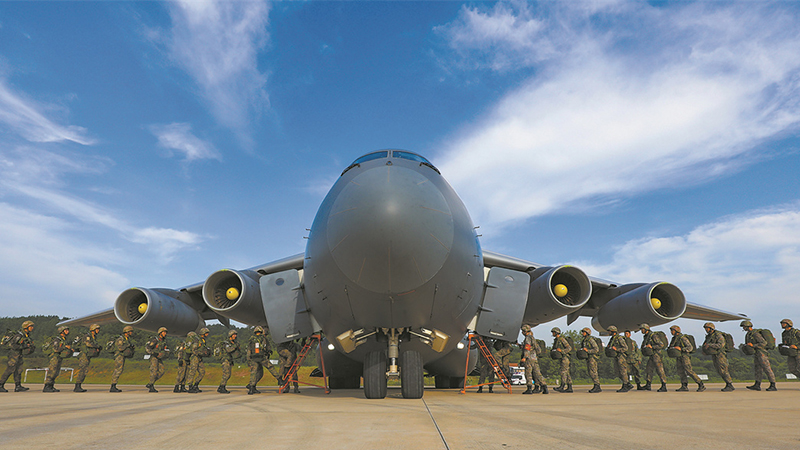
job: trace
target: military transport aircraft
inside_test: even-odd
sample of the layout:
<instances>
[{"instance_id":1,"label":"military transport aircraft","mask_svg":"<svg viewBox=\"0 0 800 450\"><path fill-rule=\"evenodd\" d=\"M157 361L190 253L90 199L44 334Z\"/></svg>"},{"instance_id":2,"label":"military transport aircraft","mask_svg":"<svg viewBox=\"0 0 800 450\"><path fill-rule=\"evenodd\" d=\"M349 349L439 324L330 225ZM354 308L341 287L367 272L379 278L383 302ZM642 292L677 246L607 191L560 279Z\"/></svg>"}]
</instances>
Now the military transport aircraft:
<instances>
[{"instance_id":1,"label":"military transport aircraft","mask_svg":"<svg viewBox=\"0 0 800 450\"><path fill-rule=\"evenodd\" d=\"M301 338L322 330L327 341L322 347L331 388L359 388L362 376L366 398L385 398L388 377L400 377L402 395L407 398L422 398L424 372L436 376L436 387L455 387L463 381L467 352L463 342L468 329L495 339L516 341L521 324L538 325L567 315L570 324L580 316L592 316L592 326L602 333L608 326L635 329L639 323L664 324L680 317L719 321L739 319L743 316L688 303L679 287L666 282L619 284L588 277L580 268L567 265L552 267L483 250L465 205L435 166L419 154L398 150L381 150L361 156L345 169L320 206L310 230L306 252L245 270L222 269L209 276L205 281L178 289L133 287L121 293L111 309L64 323L77 325L116 320L152 332L163 326L179 336L203 326L205 319L267 326L275 343Z\"/></svg>"}]
</instances>

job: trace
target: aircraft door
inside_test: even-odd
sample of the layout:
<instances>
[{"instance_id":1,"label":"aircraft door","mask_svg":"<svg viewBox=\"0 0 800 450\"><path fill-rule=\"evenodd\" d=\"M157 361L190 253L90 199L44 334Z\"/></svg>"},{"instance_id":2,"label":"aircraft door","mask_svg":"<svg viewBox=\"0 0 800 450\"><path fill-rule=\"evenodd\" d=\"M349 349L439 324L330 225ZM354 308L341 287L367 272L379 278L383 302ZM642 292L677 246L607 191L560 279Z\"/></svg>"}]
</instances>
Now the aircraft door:
<instances>
[{"instance_id":1,"label":"aircraft door","mask_svg":"<svg viewBox=\"0 0 800 450\"><path fill-rule=\"evenodd\" d=\"M519 333L526 306L531 276L527 273L498 267L492 267L489 272L486 282L483 301L474 331L483 336L510 341L516 340Z\"/></svg>"},{"instance_id":2,"label":"aircraft door","mask_svg":"<svg viewBox=\"0 0 800 450\"><path fill-rule=\"evenodd\" d=\"M268 325L272 339L276 344L309 336L313 333L321 329L307 308L304 296L304 289L300 279L300 272L294 268L286 271L264 275L259 280L261 296Z\"/></svg>"}]
</instances>

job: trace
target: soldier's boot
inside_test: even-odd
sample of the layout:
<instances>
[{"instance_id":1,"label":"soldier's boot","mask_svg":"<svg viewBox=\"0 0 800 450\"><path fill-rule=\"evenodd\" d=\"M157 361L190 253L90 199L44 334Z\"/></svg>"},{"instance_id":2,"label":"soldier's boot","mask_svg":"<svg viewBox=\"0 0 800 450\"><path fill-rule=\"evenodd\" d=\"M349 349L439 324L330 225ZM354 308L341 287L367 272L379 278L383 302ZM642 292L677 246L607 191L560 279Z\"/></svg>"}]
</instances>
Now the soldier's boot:
<instances>
[{"instance_id":1,"label":"soldier's boot","mask_svg":"<svg viewBox=\"0 0 800 450\"><path fill-rule=\"evenodd\" d=\"M254 394L259 394L262 392L258 390L256 385L255 384L252 388Z\"/></svg>"},{"instance_id":2,"label":"soldier's boot","mask_svg":"<svg viewBox=\"0 0 800 450\"><path fill-rule=\"evenodd\" d=\"M683 392L688 391L688 382L684 383L681 383L681 387L677 389L676 388L676 392Z\"/></svg>"},{"instance_id":3,"label":"soldier's boot","mask_svg":"<svg viewBox=\"0 0 800 450\"><path fill-rule=\"evenodd\" d=\"M74 388L73 391L74 392L86 392L87 390L82 388L81 383L76 383Z\"/></svg>"},{"instance_id":4,"label":"soldier's boot","mask_svg":"<svg viewBox=\"0 0 800 450\"><path fill-rule=\"evenodd\" d=\"M173 392L175 393L179 393L181 392L179 383L174 386Z\"/></svg>"},{"instance_id":5,"label":"soldier's boot","mask_svg":"<svg viewBox=\"0 0 800 450\"><path fill-rule=\"evenodd\" d=\"M539 393L541 390L541 386L538 384L536 384L533 388L533 389L532 393L535 394Z\"/></svg>"},{"instance_id":6,"label":"soldier's boot","mask_svg":"<svg viewBox=\"0 0 800 450\"><path fill-rule=\"evenodd\" d=\"M250 385L247 386L248 390L247 394L249 395L253 395L254 393L254 387Z\"/></svg>"},{"instance_id":7,"label":"soldier's boot","mask_svg":"<svg viewBox=\"0 0 800 450\"><path fill-rule=\"evenodd\" d=\"M111 386L109 392L115 393L122 392L122 390L118 389L116 383L115 384L111 384Z\"/></svg>"},{"instance_id":8,"label":"soldier's boot","mask_svg":"<svg viewBox=\"0 0 800 450\"><path fill-rule=\"evenodd\" d=\"M180 387L180 393L186 393L189 391L186 388L185 384L181 384Z\"/></svg>"},{"instance_id":9,"label":"soldier's boot","mask_svg":"<svg viewBox=\"0 0 800 450\"><path fill-rule=\"evenodd\" d=\"M531 386L528 386L526 390L521 394L533 394L534 392Z\"/></svg>"},{"instance_id":10,"label":"soldier's boot","mask_svg":"<svg viewBox=\"0 0 800 450\"><path fill-rule=\"evenodd\" d=\"M651 381L647 381L645 385L642 387L642 391L643 390L651 391ZM637 384L637 386L637 391L639 388Z\"/></svg>"},{"instance_id":11,"label":"soldier's boot","mask_svg":"<svg viewBox=\"0 0 800 450\"><path fill-rule=\"evenodd\" d=\"M15 388L14 392L21 392L28 391L29 389L29 388L22 386L20 382L15 382Z\"/></svg>"},{"instance_id":12,"label":"soldier's boot","mask_svg":"<svg viewBox=\"0 0 800 450\"><path fill-rule=\"evenodd\" d=\"M638 382L636 384L636 389L639 390L650 390L649 387L649 385L647 389Z\"/></svg>"},{"instance_id":13,"label":"soldier's boot","mask_svg":"<svg viewBox=\"0 0 800 450\"><path fill-rule=\"evenodd\" d=\"M482 393L483 391L483 386L479 386L477 390L477 393Z\"/></svg>"},{"instance_id":14,"label":"soldier's boot","mask_svg":"<svg viewBox=\"0 0 800 450\"><path fill-rule=\"evenodd\" d=\"M300 393L299 386L295 385L294 388L294 393Z\"/></svg>"},{"instance_id":15,"label":"soldier's boot","mask_svg":"<svg viewBox=\"0 0 800 450\"><path fill-rule=\"evenodd\" d=\"M544 394L548 394L548 386L546 385L542 385L542 388L541 393Z\"/></svg>"},{"instance_id":16,"label":"soldier's boot","mask_svg":"<svg viewBox=\"0 0 800 450\"><path fill-rule=\"evenodd\" d=\"M621 393L628 392L628 385L627 383L623 383L620 389L617 390L617 392L623 392Z\"/></svg>"},{"instance_id":17,"label":"soldier's boot","mask_svg":"<svg viewBox=\"0 0 800 450\"><path fill-rule=\"evenodd\" d=\"M756 381L753 386L746 386L746 388L751 390L760 391L761 389L760 384L761 386L761 382L760 381Z\"/></svg>"},{"instance_id":18,"label":"soldier's boot","mask_svg":"<svg viewBox=\"0 0 800 450\"><path fill-rule=\"evenodd\" d=\"M199 382L197 383L195 383L194 386L196 393L201 393L204 392L200 389L199 388Z\"/></svg>"},{"instance_id":19,"label":"soldier's boot","mask_svg":"<svg viewBox=\"0 0 800 450\"><path fill-rule=\"evenodd\" d=\"M2 384L0 384L0 392L8 392L4 387L4 383Z\"/></svg>"},{"instance_id":20,"label":"soldier's boot","mask_svg":"<svg viewBox=\"0 0 800 450\"><path fill-rule=\"evenodd\" d=\"M188 391L188 393L198 393L200 392L197 386L197 384L190 384Z\"/></svg>"},{"instance_id":21,"label":"soldier's boot","mask_svg":"<svg viewBox=\"0 0 800 450\"><path fill-rule=\"evenodd\" d=\"M701 380L698 384L697 392L702 392L706 390L706 387L705 387L703 382Z\"/></svg>"},{"instance_id":22,"label":"soldier's boot","mask_svg":"<svg viewBox=\"0 0 800 450\"><path fill-rule=\"evenodd\" d=\"M566 388L561 391L563 393L573 393L572 384L567 384Z\"/></svg>"},{"instance_id":23,"label":"soldier's boot","mask_svg":"<svg viewBox=\"0 0 800 450\"><path fill-rule=\"evenodd\" d=\"M149 388L149 393L156 393L158 392L155 388L153 384L150 384L146 386Z\"/></svg>"},{"instance_id":24,"label":"soldier's boot","mask_svg":"<svg viewBox=\"0 0 800 450\"><path fill-rule=\"evenodd\" d=\"M721 391L726 392L734 391L735 390L734 386L730 383L726 383L726 385L725 387L721 389Z\"/></svg>"},{"instance_id":25,"label":"soldier's boot","mask_svg":"<svg viewBox=\"0 0 800 450\"><path fill-rule=\"evenodd\" d=\"M49 383L45 383L43 388L42 392L55 392L52 387L51 387Z\"/></svg>"},{"instance_id":26,"label":"soldier's boot","mask_svg":"<svg viewBox=\"0 0 800 450\"><path fill-rule=\"evenodd\" d=\"M488 388L488 393L493 393L493 385L489 385Z\"/></svg>"},{"instance_id":27,"label":"soldier's boot","mask_svg":"<svg viewBox=\"0 0 800 450\"><path fill-rule=\"evenodd\" d=\"M558 392L562 392L564 388L564 385L560 385L554 388L553 389L553 390Z\"/></svg>"},{"instance_id":28,"label":"soldier's boot","mask_svg":"<svg viewBox=\"0 0 800 450\"><path fill-rule=\"evenodd\" d=\"M662 382L661 387L656 391L659 392L667 392L667 390L666 383Z\"/></svg>"},{"instance_id":29,"label":"soldier's boot","mask_svg":"<svg viewBox=\"0 0 800 450\"><path fill-rule=\"evenodd\" d=\"M765 390L767 391L777 391L776 385L775 382L770 382L770 386Z\"/></svg>"},{"instance_id":30,"label":"soldier's boot","mask_svg":"<svg viewBox=\"0 0 800 450\"><path fill-rule=\"evenodd\" d=\"M601 388L600 388L599 384L594 384L592 389L591 389L587 392L592 393L596 393L601 392Z\"/></svg>"}]
</instances>

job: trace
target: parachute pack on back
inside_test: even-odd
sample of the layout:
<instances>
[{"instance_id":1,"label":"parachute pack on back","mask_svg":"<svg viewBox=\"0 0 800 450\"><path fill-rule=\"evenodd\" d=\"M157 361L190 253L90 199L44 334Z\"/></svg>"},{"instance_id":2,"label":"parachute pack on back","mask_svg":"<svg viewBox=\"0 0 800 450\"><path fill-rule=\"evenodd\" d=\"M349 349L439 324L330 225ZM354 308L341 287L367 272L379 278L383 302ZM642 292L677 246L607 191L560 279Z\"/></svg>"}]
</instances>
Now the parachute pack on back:
<instances>
[{"instance_id":1,"label":"parachute pack on back","mask_svg":"<svg viewBox=\"0 0 800 450\"><path fill-rule=\"evenodd\" d=\"M776 340L772 332L768 329L760 329L756 331L761 334L761 335L766 341L766 350L770 350L776 348Z\"/></svg>"}]
</instances>

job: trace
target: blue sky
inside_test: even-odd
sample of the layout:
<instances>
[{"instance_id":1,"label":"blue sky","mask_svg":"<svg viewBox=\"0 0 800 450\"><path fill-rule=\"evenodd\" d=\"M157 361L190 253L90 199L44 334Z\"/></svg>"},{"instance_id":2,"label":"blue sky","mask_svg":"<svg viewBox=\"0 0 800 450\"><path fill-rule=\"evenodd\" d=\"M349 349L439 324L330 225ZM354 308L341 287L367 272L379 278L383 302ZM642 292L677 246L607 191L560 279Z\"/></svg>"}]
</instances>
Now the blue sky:
<instances>
[{"instance_id":1,"label":"blue sky","mask_svg":"<svg viewBox=\"0 0 800 450\"><path fill-rule=\"evenodd\" d=\"M537 262L577 264L591 275L622 282L669 280L681 286L690 301L750 315L757 325L777 329L781 317L800 319L796 284L800 277L800 19L796 2L475 2L0 2L0 315L51 314L74 317L110 307L117 294L130 286L179 287L201 281L220 268L245 268L304 251L306 232L326 191L352 159L379 148L403 148L428 156L461 195L482 233L482 247ZM702 333L699 323L678 321L693 333ZM721 328L740 334L736 323Z\"/></svg>"}]
</instances>

